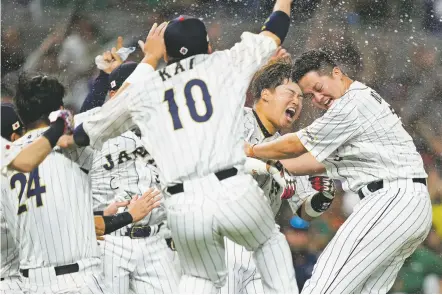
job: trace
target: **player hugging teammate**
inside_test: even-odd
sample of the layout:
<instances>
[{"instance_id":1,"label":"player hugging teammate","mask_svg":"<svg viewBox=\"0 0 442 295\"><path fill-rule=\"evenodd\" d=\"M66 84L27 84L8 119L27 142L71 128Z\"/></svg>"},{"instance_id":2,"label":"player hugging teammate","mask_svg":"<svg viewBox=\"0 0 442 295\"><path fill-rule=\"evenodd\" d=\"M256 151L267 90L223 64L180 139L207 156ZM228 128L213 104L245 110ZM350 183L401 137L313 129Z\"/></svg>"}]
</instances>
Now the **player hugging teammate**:
<instances>
[{"instance_id":1,"label":"player hugging teammate","mask_svg":"<svg viewBox=\"0 0 442 295\"><path fill-rule=\"evenodd\" d=\"M320 216L330 205L334 197L333 179L341 179L345 188L359 193L361 201L322 254L302 293L387 293L403 262L427 235L431 221L431 207L426 186L426 174L411 139L390 107L374 90L346 76L329 56L319 51L309 51L293 62L277 58L268 63L286 37L290 22L291 0L277 0L273 11L259 34L244 33L238 43L229 50L213 52L204 23L196 18L181 16L167 23L153 26L143 46L144 58L139 64L121 63L115 49L102 55L112 66L99 76L80 114L75 117L75 131L70 113L63 109L64 88L56 79L42 75L21 77L16 98L18 116L1 116L8 127L2 134L8 142L2 141L2 271L1 292L68 293L221 293L298 293L289 246L275 222L275 216L286 201L294 213L307 220ZM327 112L312 124L296 133L281 136L279 131L292 125L302 111L303 96ZM169 227L183 269L175 268L165 237ZM253 108L243 108L249 83L254 100ZM165 68L154 71L163 56L167 63ZM141 139L132 132L134 127L140 128ZM104 103L108 90L112 99Z\"/></svg>"}]
</instances>

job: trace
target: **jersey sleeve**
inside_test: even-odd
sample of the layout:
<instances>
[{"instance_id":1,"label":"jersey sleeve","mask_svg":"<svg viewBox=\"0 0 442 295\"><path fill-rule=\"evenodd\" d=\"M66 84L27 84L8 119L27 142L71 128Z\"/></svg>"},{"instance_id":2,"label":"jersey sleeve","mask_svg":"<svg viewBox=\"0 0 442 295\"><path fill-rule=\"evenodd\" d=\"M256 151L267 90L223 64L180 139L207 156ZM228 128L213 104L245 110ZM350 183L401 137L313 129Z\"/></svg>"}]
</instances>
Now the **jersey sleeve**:
<instances>
[{"instance_id":1,"label":"jersey sleeve","mask_svg":"<svg viewBox=\"0 0 442 295\"><path fill-rule=\"evenodd\" d=\"M16 144L13 144L2 137L1 139L2 151L1 170L3 174L6 173L8 165L13 161L20 152L21 151L21 147Z\"/></svg>"},{"instance_id":2,"label":"jersey sleeve","mask_svg":"<svg viewBox=\"0 0 442 295\"><path fill-rule=\"evenodd\" d=\"M288 201L293 213L296 213L297 211L302 205L308 197L316 193L316 191L312 188L310 183L308 179L310 177L308 176L299 176L297 177L296 178L296 189L295 193L292 198L291 197Z\"/></svg>"},{"instance_id":3,"label":"jersey sleeve","mask_svg":"<svg viewBox=\"0 0 442 295\"><path fill-rule=\"evenodd\" d=\"M275 41L271 38L267 36L248 32L244 32L241 36L241 41L235 44L228 52L233 65L241 75L245 75L248 79L263 65L264 65L275 52L277 48Z\"/></svg>"},{"instance_id":4,"label":"jersey sleeve","mask_svg":"<svg viewBox=\"0 0 442 295\"><path fill-rule=\"evenodd\" d=\"M134 127L134 124L132 114L132 110L139 107L136 102L139 101L143 90L143 82L129 85L127 88L116 97L104 104L98 112L86 119L83 123L83 128L89 137L90 142L90 146L97 150L101 150L103 143L109 139L117 136Z\"/></svg>"},{"instance_id":5,"label":"jersey sleeve","mask_svg":"<svg viewBox=\"0 0 442 295\"><path fill-rule=\"evenodd\" d=\"M358 111L356 105L347 100L337 102L337 105L330 109L321 117L316 120L309 126L301 130L296 133L301 142L308 151L320 162L321 162L334 152L339 147L352 138L358 135L361 127L361 123L358 116Z\"/></svg>"}]
</instances>

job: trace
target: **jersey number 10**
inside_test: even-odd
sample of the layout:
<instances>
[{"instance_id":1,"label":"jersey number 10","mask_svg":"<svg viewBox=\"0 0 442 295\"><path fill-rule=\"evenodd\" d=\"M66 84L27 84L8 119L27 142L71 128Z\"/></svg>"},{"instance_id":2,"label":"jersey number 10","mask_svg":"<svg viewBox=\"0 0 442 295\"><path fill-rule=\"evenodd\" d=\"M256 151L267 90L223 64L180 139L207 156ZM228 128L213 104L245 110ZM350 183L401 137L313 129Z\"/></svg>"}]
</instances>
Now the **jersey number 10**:
<instances>
[{"instance_id":1,"label":"jersey number 10","mask_svg":"<svg viewBox=\"0 0 442 295\"><path fill-rule=\"evenodd\" d=\"M15 174L11 177L10 182L11 189L16 189L16 182L19 182L20 186L20 190L18 198L19 200L19 205L17 214L19 215L22 213L27 211L27 205L25 204L26 200L24 200L22 205L22 198L26 188L27 188L26 195L27 199L28 199L34 196L36 197L36 203L37 207L43 206L42 198L42 194L46 192L46 189L44 185L42 187L40 184L39 172L37 167L29 174L29 178L23 173L19 173Z\"/></svg>"},{"instance_id":2,"label":"jersey number 10","mask_svg":"<svg viewBox=\"0 0 442 295\"><path fill-rule=\"evenodd\" d=\"M210 94L209 94L207 86L205 82L199 79L193 79L186 83L184 89L184 93L187 105L191 118L195 121L200 123L205 122L209 120L213 113L213 108ZM164 99L165 102L168 102L169 110L172 118L174 130L183 128L179 115L178 111L178 107L175 101L175 96L174 89L172 88L165 92ZM199 87L201 91L206 110L205 114L200 115L197 111L195 105L196 103L193 97L192 92L192 88L196 86Z\"/></svg>"}]
</instances>

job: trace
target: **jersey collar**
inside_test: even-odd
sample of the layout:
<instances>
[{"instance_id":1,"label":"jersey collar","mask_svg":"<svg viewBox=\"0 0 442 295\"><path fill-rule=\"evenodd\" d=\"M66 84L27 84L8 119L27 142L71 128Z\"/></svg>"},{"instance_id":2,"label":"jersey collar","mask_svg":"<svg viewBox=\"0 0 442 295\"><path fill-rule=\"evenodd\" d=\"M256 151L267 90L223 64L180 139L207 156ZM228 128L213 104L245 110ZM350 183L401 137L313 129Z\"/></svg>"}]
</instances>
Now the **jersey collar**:
<instances>
[{"instance_id":1,"label":"jersey collar","mask_svg":"<svg viewBox=\"0 0 442 295\"><path fill-rule=\"evenodd\" d=\"M265 138L268 138L273 136L265 127L259 117L255 111L255 110L252 109L252 111L262 132Z\"/></svg>"}]
</instances>

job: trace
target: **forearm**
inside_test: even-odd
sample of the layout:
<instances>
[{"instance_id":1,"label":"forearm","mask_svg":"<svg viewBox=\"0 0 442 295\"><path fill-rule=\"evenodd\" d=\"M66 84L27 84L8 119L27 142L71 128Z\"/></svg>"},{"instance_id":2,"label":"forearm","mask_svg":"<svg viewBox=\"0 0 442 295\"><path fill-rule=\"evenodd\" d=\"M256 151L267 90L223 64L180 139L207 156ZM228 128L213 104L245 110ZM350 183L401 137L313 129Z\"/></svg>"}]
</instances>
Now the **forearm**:
<instances>
[{"instance_id":1,"label":"forearm","mask_svg":"<svg viewBox=\"0 0 442 295\"><path fill-rule=\"evenodd\" d=\"M281 11L285 13L290 17L291 5L292 0L277 0L274 7L273 11Z\"/></svg>"},{"instance_id":2,"label":"forearm","mask_svg":"<svg viewBox=\"0 0 442 295\"><path fill-rule=\"evenodd\" d=\"M113 232L119 229L132 223L133 221L132 215L128 212L124 212L111 216L103 216L105 226L104 233L104 234L108 234Z\"/></svg>"},{"instance_id":3,"label":"forearm","mask_svg":"<svg viewBox=\"0 0 442 295\"><path fill-rule=\"evenodd\" d=\"M22 172L30 172L38 166L46 157L52 150L51 146L48 139L44 137L40 137L40 138L30 144L21 151L17 156L9 165L9 167L15 170Z\"/></svg>"},{"instance_id":4,"label":"forearm","mask_svg":"<svg viewBox=\"0 0 442 295\"><path fill-rule=\"evenodd\" d=\"M103 105L105 101L109 88L109 82L108 84L109 75L103 71L99 71L101 72L95 80L91 90L84 101L81 107L80 112L84 112L89 110Z\"/></svg>"},{"instance_id":5,"label":"forearm","mask_svg":"<svg viewBox=\"0 0 442 295\"><path fill-rule=\"evenodd\" d=\"M325 172L326 170L324 165L316 160L311 154L307 152L296 158L287 159L285 160L281 160L281 162L286 169L292 174L297 176L308 175L312 175Z\"/></svg>"},{"instance_id":6,"label":"forearm","mask_svg":"<svg viewBox=\"0 0 442 295\"><path fill-rule=\"evenodd\" d=\"M252 155L258 158L279 160L293 158L306 152L307 151L300 141L295 133L289 133L273 141L252 146Z\"/></svg>"}]
</instances>

